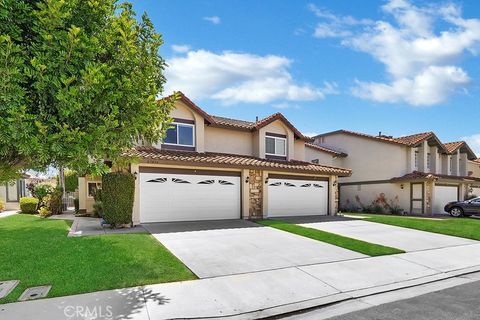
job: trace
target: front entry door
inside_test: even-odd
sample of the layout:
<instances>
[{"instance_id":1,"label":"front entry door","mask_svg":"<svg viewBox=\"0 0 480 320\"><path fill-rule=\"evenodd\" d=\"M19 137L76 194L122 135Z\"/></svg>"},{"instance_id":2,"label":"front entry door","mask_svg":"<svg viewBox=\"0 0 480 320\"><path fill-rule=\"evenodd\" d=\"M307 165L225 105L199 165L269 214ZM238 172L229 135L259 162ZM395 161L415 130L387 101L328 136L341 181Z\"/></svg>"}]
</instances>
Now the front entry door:
<instances>
[{"instance_id":1,"label":"front entry door","mask_svg":"<svg viewBox=\"0 0 480 320\"><path fill-rule=\"evenodd\" d=\"M411 183L411 205L410 212L413 214L424 214L424 184L425 183L422 182L418 183Z\"/></svg>"}]
</instances>

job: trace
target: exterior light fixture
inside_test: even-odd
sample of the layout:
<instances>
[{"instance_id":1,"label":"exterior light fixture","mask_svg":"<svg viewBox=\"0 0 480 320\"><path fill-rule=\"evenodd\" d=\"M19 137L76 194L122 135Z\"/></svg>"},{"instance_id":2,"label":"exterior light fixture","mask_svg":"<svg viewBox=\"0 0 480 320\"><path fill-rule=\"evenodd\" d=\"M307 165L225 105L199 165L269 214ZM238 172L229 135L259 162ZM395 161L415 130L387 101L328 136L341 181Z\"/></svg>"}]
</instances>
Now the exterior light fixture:
<instances>
[{"instance_id":1,"label":"exterior light fixture","mask_svg":"<svg viewBox=\"0 0 480 320\"><path fill-rule=\"evenodd\" d=\"M269 180L268 176L265 180L265 184L267 184Z\"/></svg>"},{"instance_id":2,"label":"exterior light fixture","mask_svg":"<svg viewBox=\"0 0 480 320\"><path fill-rule=\"evenodd\" d=\"M247 176L245 180L245 183L249 183L249 176Z\"/></svg>"}]
</instances>

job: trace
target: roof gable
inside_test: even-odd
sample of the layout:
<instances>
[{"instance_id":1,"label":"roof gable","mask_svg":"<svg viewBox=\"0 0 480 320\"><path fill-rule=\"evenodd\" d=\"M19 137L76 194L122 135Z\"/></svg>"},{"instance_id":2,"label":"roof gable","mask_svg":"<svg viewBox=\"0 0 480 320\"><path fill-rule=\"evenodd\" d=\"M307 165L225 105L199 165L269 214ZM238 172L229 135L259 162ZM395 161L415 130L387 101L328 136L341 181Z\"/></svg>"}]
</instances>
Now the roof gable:
<instances>
[{"instance_id":1,"label":"roof gable","mask_svg":"<svg viewBox=\"0 0 480 320\"><path fill-rule=\"evenodd\" d=\"M458 150L460 149L460 152L467 153L467 158L470 160L476 160L477 158L475 153L465 141L458 141L454 142L449 142L444 144L449 154L453 154L454 153Z\"/></svg>"}]
</instances>

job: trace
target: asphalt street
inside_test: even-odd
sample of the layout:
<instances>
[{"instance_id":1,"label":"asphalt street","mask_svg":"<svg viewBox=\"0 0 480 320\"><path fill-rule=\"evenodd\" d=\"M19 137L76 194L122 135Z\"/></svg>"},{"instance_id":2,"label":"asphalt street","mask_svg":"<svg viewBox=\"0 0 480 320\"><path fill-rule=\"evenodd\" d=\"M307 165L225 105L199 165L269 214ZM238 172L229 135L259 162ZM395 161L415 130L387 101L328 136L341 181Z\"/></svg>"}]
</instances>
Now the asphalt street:
<instances>
[{"instance_id":1,"label":"asphalt street","mask_svg":"<svg viewBox=\"0 0 480 320\"><path fill-rule=\"evenodd\" d=\"M333 320L375 320L379 319L386 320L428 320L476 320L480 319L480 281L466 284L431 293L408 299L394 302L362 310L331 318Z\"/></svg>"}]
</instances>

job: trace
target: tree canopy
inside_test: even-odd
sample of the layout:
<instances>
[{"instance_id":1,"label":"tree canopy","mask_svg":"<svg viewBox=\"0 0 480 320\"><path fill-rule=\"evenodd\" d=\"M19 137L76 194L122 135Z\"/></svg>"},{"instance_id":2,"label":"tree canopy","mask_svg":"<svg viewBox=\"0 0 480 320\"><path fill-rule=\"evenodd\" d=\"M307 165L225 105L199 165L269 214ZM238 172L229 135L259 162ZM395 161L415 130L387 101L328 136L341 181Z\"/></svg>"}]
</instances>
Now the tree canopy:
<instances>
[{"instance_id":1,"label":"tree canopy","mask_svg":"<svg viewBox=\"0 0 480 320\"><path fill-rule=\"evenodd\" d=\"M22 170L29 169L41 170L50 165L67 167L80 172L100 173L105 169L103 159L116 160L124 149L133 146L136 141L155 142L164 134L173 100L157 101L156 97L162 93L165 80L163 74L165 63L158 51L163 42L145 13L139 20L129 3L118 3L114 0L1 0L0 8L0 180L8 180Z\"/></svg>"}]
</instances>

